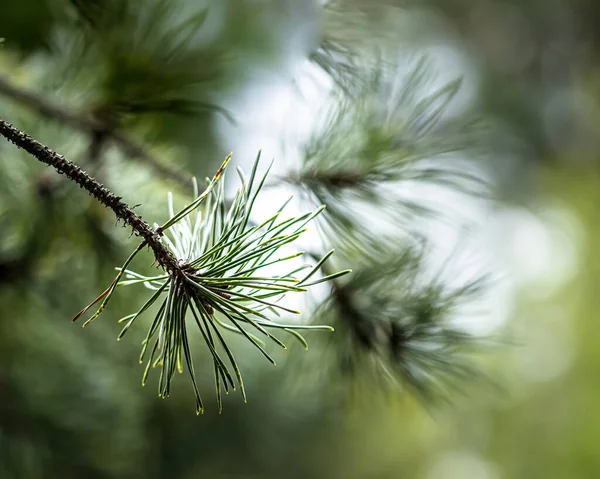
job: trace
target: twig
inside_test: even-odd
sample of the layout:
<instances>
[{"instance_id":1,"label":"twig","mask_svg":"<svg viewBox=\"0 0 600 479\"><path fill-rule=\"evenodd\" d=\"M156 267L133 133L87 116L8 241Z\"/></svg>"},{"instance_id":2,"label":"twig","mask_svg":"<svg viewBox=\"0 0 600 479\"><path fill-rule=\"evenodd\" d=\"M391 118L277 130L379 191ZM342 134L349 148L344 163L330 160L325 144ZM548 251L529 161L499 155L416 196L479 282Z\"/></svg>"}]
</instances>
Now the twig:
<instances>
[{"instance_id":1,"label":"twig","mask_svg":"<svg viewBox=\"0 0 600 479\"><path fill-rule=\"evenodd\" d=\"M169 179L188 191L193 183L185 176L164 164L151 155L144 147L125 135L108 127L103 122L91 117L75 114L60 106L47 101L36 94L11 83L5 78L0 75L0 94L9 97L22 105L32 109L44 117L52 119L93 136L99 134L105 135L105 138L111 141L127 155L142 161L154 170L160 177Z\"/></svg>"},{"instance_id":2,"label":"twig","mask_svg":"<svg viewBox=\"0 0 600 479\"><path fill-rule=\"evenodd\" d=\"M32 155L41 162L51 166L86 190L91 195L103 204L113 210L117 218L122 220L132 228L135 234L142 238L147 245L153 250L157 262L168 271L175 271L180 269L177 259L172 254L162 243L160 237L160 232L152 228L124 202L96 180L76 165L46 146L22 132L4 120L0 119L0 134L20 148Z\"/></svg>"}]
</instances>

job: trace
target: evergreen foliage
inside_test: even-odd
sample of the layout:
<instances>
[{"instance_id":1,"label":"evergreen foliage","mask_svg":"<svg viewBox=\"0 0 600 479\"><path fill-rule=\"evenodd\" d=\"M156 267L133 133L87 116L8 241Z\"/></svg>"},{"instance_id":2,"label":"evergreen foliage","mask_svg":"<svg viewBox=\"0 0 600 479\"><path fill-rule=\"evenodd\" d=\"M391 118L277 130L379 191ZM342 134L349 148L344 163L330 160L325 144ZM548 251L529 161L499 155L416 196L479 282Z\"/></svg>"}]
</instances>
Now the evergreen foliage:
<instances>
[{"instance_id":1,"label":"evergreen foliage","mask_svg":"<svg viewBox=\"0 0 600 479\"><path fill-rule=\"evenodd\" d=\"M128 368L139 356L129 345L142 343L143 383L154 366L160 369L157 384L160 397L170 396L176 372L189 371L198 413L205 409L199 393L214 379L219 411L226 400L221 393L239 389L244 399L253 382L242 383L241 370L249 370L258 387L262 377L252 359L257 351L274 364L277 353L270 350L271 343L286 348L280 336L286 334L306 348L313 330L328 330L327 345L315 338L316 347L333 349L338 360L323 365L307 359L306 366L331 371L331 382L343 371L358 376L362 366L374 365L379 377L393 378L425 400L450 399L469 380L485 378L472 354L484 340L454 323L462 303L481 293L486 281L477 277L462 285L449 284L428 265L429 245L420 230L424 216L435 220L444 216L444 206L410 196L414 184L434 185L480 197L488 192L470 163L485 131L467 114L449 120L444 116L461 86L460 79L432 88L436 73L425 57L408 69L378 52L399 49L395 38L390 43L374 33L373 18L394 7L378 2L366 9L354 2L334 2L314 7L310 21L322 28L305 59L332 78L332 91L309 142L301 147L301 163L267 182L257 160L247 178L239 168L240 188L230 197L222 178L229 159L203 189L191 178L213 172L220 153L214 129L218 117L235 123L223 100L244 85L244 71L252 72L258 51L267 51L264 63L277 62L277 39L261 32L269 30L272 12L255 2L193 2L184 0L48 2L47 34L34 45L11 35L12 29L0 30L5 41L0 53L0 116L71 160L121 198L130 210L156 220L168 194L168 219L135 243L115 227L113 214L94 200L83 200L75 184L44 169L5 142L0 142L0 292L3 319L13 314L28 318L15 333L4 320L0 331L16 347L3 349L9 373L0 377L21 395L29 385L12 379L22 360L21 352L35 342L29 331L52 338L35 359L64 366L65 374L91 378L99 367L111 378L79 394L65 386L72 398L65 408L82 399L94 407L106 404L92 426L102 431L107 416L140 423L172 420L175 413L142 398L133 386L140 370ZM121 320L120 333L109 320L88 330L65 333L61 321L72 316L74 305L103 291L77 318L94 310ZM284 198L270 211L257 211L256 198L270 185L291 187L300 199L301 214L287 216ZM288 317L296 313L284 300L320 284L301 322ZM126 437L117 438L123 477L142 462ZM321 240L301 258L304 226L310 221L316 224ZM60 441L78 443L83 433L67 425ZM61 413L53 409L42 419L62 431L53 421ZM97 462L74 474L112 468ZM50 385L43 385L40 402L52 397ZM118 347L107 340L128 334ZM141 336L135 326L144 321L147 329ZM42 469L50 459L37 458ZM236 425L223 422L223 432ZM178 211L173 204L188 204Z\"/></svg>"},{"instance_id":2,"label":"evergreen foliage","mask_svg":"<svg viewBox=\"0 0 600 479\"><path fill-rule=\"evenodd\" d=\"M421 238L412 225L418 216L444 214L415 199L402 193L405 182L427 182L478 193L483 183L475 176L450 164L445 155L472 147L481 133L470 120L440 126L439 121L461 85L457 79L423 96L433 72L424 58L404 76L388 61L372 63L358 60L366 55L357 37L346 38L333 26L328 34L310 60L336 79L336 87L323 123L305 149L300 169L279 179L304 191L310 201L329 206L320 220L325 242L339 245L344 263L361 268L351 281L336 279L326 309L337 312L359 348L386 356L400 371L399 377L423 395L443 377L445 386L475 370L457 358L462 348L477 340L467 332L443 327L456 302L479 289L479 281L450 291L441 282L417 286L423 273ZM184 324L194 318L214 359L217 394L221 405L221 386L235 388L230 371L217 352L217 342L223 346L244 393L238 366L219 329L233 330L243 335L274 363L259 341L239 325L246 324L283 346L268 328L282 328L262 312L291 311L271 300L305 288L307 279L298 279L296 270L275 277L259 275L262 268L298 256L278 257L278 249L297 239L311 214L278 222L276 215L256 225L251 208L266 178L256 179L256 164L248 183L244 182L227 210L222 183L217 175L191 204L175 215L170 199L171 220L156 229L180 264L173 266L156 257L165 273L148 277L127 269L140 247L129 258L109 288L98 299L101 312L118 284L141 283L155 291L138 312L124 317L124 333L139 316L158 301L159 306L144 342L142 358L149 347L148 367L161 365L160 396L169 396L171 378L184 357L194 385L198 411L202 410ZM118 133L129 125L142 125L146 114L196 115L200 108L220 109L201 97L210 96L226 51L210 42L195 40L203 31L210 9L200 9L183 16L173 9L172 0L157 0L140 9L136 2L75 2L57 31L55 46L46 63L67 49L71 57L65 65L72 78L87 76L93 62L102 75L86 86L96 98L85 106L81 122L77 115L45 103L43 95L20 90L6 78L1 85L8 96L57 121L76 126L90 136L89 161L97 161L106 141L114 138L127 153L130 140ZM360 209L378 211L378 219L388 231L378 237L365 228ZM326 5L324 13L337 20L350 6ZM389 235L404 236L403 247L390 247ZM309 326L289 325L283 328L306 344L296 329ZM319 267L330 256L313 253ZM431 344L431 349L414 347L415 341ZM383 341L388 352L375 345ZM323 279L339 278L338 272Z\"/></svg>"}]
</instances>

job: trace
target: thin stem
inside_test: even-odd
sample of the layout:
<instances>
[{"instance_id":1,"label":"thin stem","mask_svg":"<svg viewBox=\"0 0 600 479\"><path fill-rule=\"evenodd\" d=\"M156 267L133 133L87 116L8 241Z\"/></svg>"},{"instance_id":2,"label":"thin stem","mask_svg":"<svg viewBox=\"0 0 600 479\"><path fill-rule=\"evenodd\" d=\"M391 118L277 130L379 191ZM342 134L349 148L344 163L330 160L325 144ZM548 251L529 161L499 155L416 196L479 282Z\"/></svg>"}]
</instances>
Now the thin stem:
<instances>
[{"instance_id":1,"label":"thin stem","mask_svg":"<svg viewBox=\"0 0 600 479\"><path fill-rule=\"evenodd\" d=\"M0 119L0 134L20 148L32 155L39 161L55 168L59 173L63 174L83 188L91 195L103 204L113 210L117 218L122 220L132 228L135 234L142 238L147 245L153 250L156 259L159 264L169 271L176 271L180 269L177 259L172 254L162 243L160 239L160 232L153 229L123 201L79 167L51 149L22 132L4 120Z\"/></svg>"},{"instance_id":2,"label":"thin stem","mask_svg":"<svg viewBox=\"0 0 600 479\"><path fill-rule=\"evenodd\" d=\"M142 161L155 170L160 177L169 179L186 190L192 186L192 182L177 171L165 165L155 158L142 146L127 136L109 127L100 120L82 115L75 114L60 106L47 101L36 94L11 83L4 77L0 75L0 94L10 98L24 106L32 109L42 116L52 119L93 136L100 134L106 139L111 141L127 155Z\"/></svg>"}]
</instances>

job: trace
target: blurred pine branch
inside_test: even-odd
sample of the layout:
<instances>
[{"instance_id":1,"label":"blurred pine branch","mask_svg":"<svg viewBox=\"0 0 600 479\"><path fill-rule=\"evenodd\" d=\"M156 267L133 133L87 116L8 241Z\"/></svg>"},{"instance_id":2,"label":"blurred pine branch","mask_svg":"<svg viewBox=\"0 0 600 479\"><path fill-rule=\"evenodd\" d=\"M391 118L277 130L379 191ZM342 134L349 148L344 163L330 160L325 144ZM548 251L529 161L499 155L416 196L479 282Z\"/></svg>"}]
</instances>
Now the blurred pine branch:
<instances>
[{"instance_id":1,"label":"blurred pine branch","mask_svg":"<svg viewBox=\"0 0 600 479\"><path fill-rule=\"evenodd\" d=\"M125 155L143 162L147 166L154 170L157 176L167 179L178 185L181 189L190 189L191 181L178 171L170 167L153 156L139 143L130 138L108 122L96 116L74 113L57 104L52 103L32 91L26 90L12 83L6 78L0 76L0 94L28 108L32 109L41 116L65 124L74 129L79 130L87 134L92 138L98 137L112 142L122 150Z\"/></svg>"},{"instance_id":2,"label":"blurred pine branch","mask_svg":"<svg viewBox=\"0 0 600 479\"><path fill-rule=\"evenodd\" d=\"M328 281L329 295L313 316L341 324L333 344L343 350L347 338L351 347L343 352L351 362L375 363L423 397L450 396L449 391L466 379L482 377L468 353L483 339L452 327L449 320L460 302L482 292L479 278L466 285L453 287L441 281L428 281L420 219L443 217L445 204L434 206L407 193L407 185L434 185L482 197L488 188L468 162L453 161L452 156L468 157L483 141L483 129L466 114L449 120L445 117L462 85L459 77L439 86L436 72L424 57L410 67L395 60L396 39L387 43L376 21L392 11L384 2L332 2L319 9L317 44L305 57L333 80L331 94L315 122L315 133L301 149L301 161L296 167L251 191L257 167L232 200L226 200L222 182L211 183L205 195L194 194L193 202L162 227L146 229L164 273L148 275L122 267L113 283L98 298L102 309L119 284L141 284L156 292L137 313L125 317L126 327L154 304L159 307L143 347L156 337L155 355L147 365L161 367L160 396L169 395L171 379L187 354L182 326L189 311L199 327L214 363L216 387L221 409L221 389L234 388L233 376L239 371L235 360L228 367L217 351L220 339L214 328L233 329L270 358L260 341L234 324L242 321L280 345L267 328L282 328L265 316L280 310L272 300L322 279L296 277L298 270L279 277L256 276L261 264L297 256L299 232L285 230L310 217L301 215L279 223L274 216L265 223L253 209L255 194L264 187L286 185L298 190L311 208L328 205L317 220L322 241L308 253ZM18 74L0 75L0 93L18 113L18 106L84 135L90 169L103 159L110 144L147 165L156 177L143 185L150 189L168 179L184 191L192 188L182 167L154 157L151 146L134 140L132 131L161 133L160 142L178 147L181 137L172 132L189 123L192 131L202 115L229 115L216 99L223 86L245 81L231 74L241 71L231 67L232 59L241 54L228 42L230 26L221 27L222 37L215 34L210 20L216 9L181 2L179 11L174 0L126 1L105 0L90 2L72 1L53 30L49 51L24 61L22 68L33 73L36 91L19 86ZM21 268L31 269L26 246L21 256L0 262L0 271L11 276ZM93 218L88 221L102 265L103 230ZM74 102L76 109L45 97L51 88ZM7 203L22 194L3 179ZM306 345L296 329L307 325L285 325L284 330ZM339 279L336 272L349 267L357 269L357 275ZM292 245L292 250L279 258L277 248ZM227 276L233 263L242 276ZM229 322L218 323L215 313L225 315ZM121 184L135 184L134 179L121 176ZM337 248L336 257L330 259L329 244ZM193 133L199 138L210 138L210 132ZM200 264L217 277L203 275ZM197 410L203 409L197 387ZM170 227L171 238L162 234ZM211 286L195 287L204 281Z\"/></svg>"}]
</instances>

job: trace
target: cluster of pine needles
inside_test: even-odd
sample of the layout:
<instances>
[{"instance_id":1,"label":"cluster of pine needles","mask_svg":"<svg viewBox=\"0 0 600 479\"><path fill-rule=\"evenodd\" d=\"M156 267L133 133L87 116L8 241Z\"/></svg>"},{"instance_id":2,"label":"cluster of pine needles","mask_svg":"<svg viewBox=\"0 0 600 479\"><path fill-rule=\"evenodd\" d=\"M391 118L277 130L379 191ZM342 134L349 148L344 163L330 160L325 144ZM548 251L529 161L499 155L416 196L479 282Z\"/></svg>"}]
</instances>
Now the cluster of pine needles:
<instances>
[{"instance_id":1,"label":"cluster of pine needles","mask_svg":"<svg viewBox=\"0 0 600 479\"><path fill-rule=\"evenodd\" d=\"M329 326L302 324L282 324L271 319L284 313L300 314L280 303L288 294L306 292L308 287L337 278L351 272L346 270L324 276L316 274L334 252L330 251L313 265L299 264L297 260L304 252L290 252L288 247L306 231L305 226L323 211L324 206L304 215L282 219L283 213L292 198L288 198L276 212L257 225L251 218L255 203L268 175L272 162L261 177L257 175L260 153L247 180L241 168L237 169L241 184L230 206L225 203L223 173L230 161L230 155L200 196L196 182L193 202L178 212L174 212L172 195L168 195L170 219L155 230L161 233L163 242L177 259L180 267L154 276L146 276L128 268L143 244L128 258L109 288L75 318L80 317L94 304L102 300L99 310L83 325L88 324L101 313L118 285L142 285L152 291L149 298L138 311L119 320L124 326L117 339L122 338L138 318L157 303L158 307L143 343L139 362L148 361L142 380L145 385L150 369L160 367L158 390L160 397L169 397L171 382L177 372L182 373L185 365L191 379L196 400L196 410L199 415L204 409L194 370L187 323L197 326L213 358L217 400L220 413L222 409L222 393L239 388L245 402L246 395L240 369L224 333L236 333L244 337L275 365L260 336L265 337L285 349L285 344L273 333L278 330L289 334L307 348L307 343L300 330L334 330Z\"/></svg>"}]
</instances>

